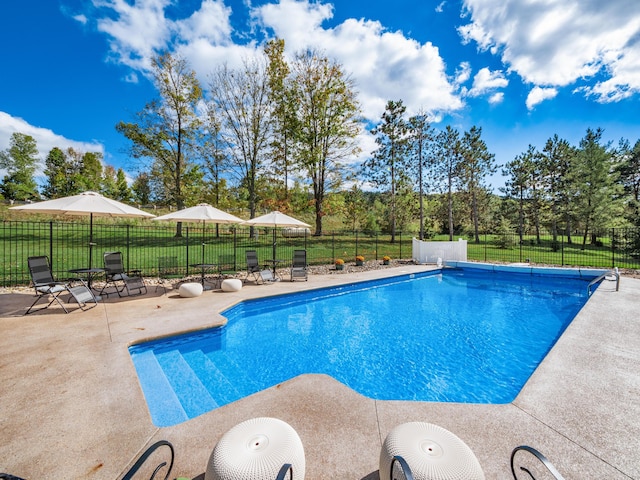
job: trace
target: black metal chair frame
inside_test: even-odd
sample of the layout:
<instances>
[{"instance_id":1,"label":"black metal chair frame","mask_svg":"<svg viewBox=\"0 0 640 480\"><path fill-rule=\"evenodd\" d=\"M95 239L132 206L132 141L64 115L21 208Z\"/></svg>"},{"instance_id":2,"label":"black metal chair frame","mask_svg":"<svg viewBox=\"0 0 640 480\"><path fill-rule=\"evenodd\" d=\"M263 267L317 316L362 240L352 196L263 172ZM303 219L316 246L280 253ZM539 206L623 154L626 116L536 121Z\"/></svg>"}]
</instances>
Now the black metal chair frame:
<instances>
[{"instance_id":1,"label":"black metal chair frame","mask_svg":"<svg viewBox=\"0 0 640 480\"><path fill-rule=\"evenodd\" d=\"M105 284L100 293L108 296L110 294L105 290L111 285L114 287L119 297L123 296L123 292L126 290L128 296L140 295L147 292L147 288L143 278L139 270L134 270L130 273L134 274L130 277L124 270L123 256L121 252L105 252L103 256L105 272ZM122 286L120 289L117 283L122 282ZM131 292L137 290L136 294Z\"/></svg>"},{"instance_id":2,"label":"black metal chair frame","mask_svg":"<svg viewBox=\"0 0 640 480\"><path fill-rule=\"evenodd\" d=\"M290 273L291 281L293 281L297 278L303 278L306 282L308 279L308 268L306 250L294 250L293 257L292 265Z\"/></svg>"},{"instance_id":3,"label":"black metal chair frame","mask_svg":"<svg viewBox=\"0 0 640 480\"><path fill-rule=\"evenodd\" d=\"M61 301L59 297L65 293L70 294L78 304L78 307L83 311L96 306L98 301L84 281L80 279L75 279L64 281L56 281L53 276L48 256L33 256L28 258L28 267L32 281L36 294L36 299L27 310L24 315L46 309L56 302L60 305L65 313L69 313L69 311ZM47 305L36 309L32 308L43 298L48 298L52 297ZM72 283L73 282L79 282L79 285ZM88 303L94 303L90 307Z\"/></svg>"},{"instance_id":4,"label":"black metal chair frame","mask_svg":"<svg viewBox=\"0 0 640 480\"><path fill-rule=\"evenodd\" d=\"M168 283L173 287L173 280L183 278L179 273L178 261L176 256L166 256L164 257L158 257L158 275L159 279L154 291L161 287L163 288L163 295L167 289L164 283Z\"/></svg>"},{"instance_id":5,"label":"black metal chair frame","mask_svg":"<svg viewBox=\"0 0 640 480\"><path fill-rule=\"evenodd\" d=\"M264 284L264 280L261 273L261 268L259 264L258 259L257 252L254 250L246 250L245 253L247 273L243 281L244 284L248 280L250 275L253 276L255 283L259 284L261 280Z\"/></svg>"}]
</instances>

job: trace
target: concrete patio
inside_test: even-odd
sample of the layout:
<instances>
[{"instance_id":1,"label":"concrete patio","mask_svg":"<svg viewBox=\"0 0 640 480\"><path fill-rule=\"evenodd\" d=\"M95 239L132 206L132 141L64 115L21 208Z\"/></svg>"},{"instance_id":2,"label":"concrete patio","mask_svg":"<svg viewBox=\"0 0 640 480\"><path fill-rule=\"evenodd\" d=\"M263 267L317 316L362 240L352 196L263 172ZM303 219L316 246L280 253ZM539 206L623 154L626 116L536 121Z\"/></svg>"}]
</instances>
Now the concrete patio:
<instances>
[{"instance_id":1,"label":"concrete patio","mask_svg":"<svg viewBox=\"0 0 640 480\"><path fill-rule=\"evenodd\" d=\"M640 280L623 276L618 293L613 282L604 281L511 405L476 405L374 400L363 397L326 375L303 375L173 427L159 428L152 424L127 347L143 340L211 326L222 320L218 312L243 299L421 271L430 267L409 265L401 267L350 274L310 275L308 282L279 282L265 286L246 285L240 292L207 291L198 298L180 298L175 291L150 288L146 296L119 299L112 296L88 312L76 310L66 315L58 306L27 316L22 316L33 299L32 291L7 292L0 295L0 433L0 471L28 479L118 479L141 452L158 439L168 439L176 448L176 462L171 476L202 479L210 453L218 440L229 428L247 419L262 416L278 417L291 425L299 434L305 448L307 479L377 479L380 448L388 432L398 424L410 421L432 422L454 432L469 445L477 457L488 479L511 479L509 459L513 447L524 444L540 449L567 479L640 479L640 394Z\"/></svg>"}]
</instances>

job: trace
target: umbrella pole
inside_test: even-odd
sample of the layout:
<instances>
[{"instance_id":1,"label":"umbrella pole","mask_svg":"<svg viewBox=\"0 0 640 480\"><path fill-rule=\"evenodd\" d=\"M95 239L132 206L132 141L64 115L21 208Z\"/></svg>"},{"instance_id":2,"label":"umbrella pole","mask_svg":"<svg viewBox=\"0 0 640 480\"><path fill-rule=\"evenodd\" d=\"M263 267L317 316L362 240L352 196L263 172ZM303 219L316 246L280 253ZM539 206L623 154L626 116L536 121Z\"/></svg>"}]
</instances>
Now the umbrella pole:
<instances>
[{"instance_id":1,"label":"umbrella pole","mask_svg":"<svg viewBox=\"0 0 640 480\"><path fill-rule=\"evenodd\" d=\"M93 214L91 211L90 216L90 229L89 250L89 269L92 269L92 259L93 239Z\"/></svg>"},{"instance_id":2,"label":"umbrella pole","mask_svg":"<svg viewBox=\"0 0 640 480\"><path fill-rule=\"evenodd\" d=\"M203 219L202 241L202 246L201 273L201 281L203 289L204 289L205 277L205 227L205 222Z\"/></svg>"},{"instance_id":3,"label":"umbrella pole","mask_svg":"<svg viewBox=\"0 0 640 480\"><path fill-rule=\"evenodd\" d=\"M273 274L274 280L276 277L276 228L274 225L273 232L273 236L272 257L273 261L274 259L273 266Z\"/></svg>"}]
</instances>

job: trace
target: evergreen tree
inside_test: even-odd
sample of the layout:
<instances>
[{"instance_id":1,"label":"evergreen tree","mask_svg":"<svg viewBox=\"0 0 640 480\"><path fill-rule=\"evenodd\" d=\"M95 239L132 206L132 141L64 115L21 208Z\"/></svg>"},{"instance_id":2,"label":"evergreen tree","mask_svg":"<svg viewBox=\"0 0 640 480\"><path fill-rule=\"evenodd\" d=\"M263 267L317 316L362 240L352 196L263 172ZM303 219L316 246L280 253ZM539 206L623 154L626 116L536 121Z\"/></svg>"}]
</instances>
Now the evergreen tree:
<instances>
[{"instance_id":1,"label":"evergreen tree","mask_svg":"<svg viewBox=\"0 0 640 480\"><path fill-rule=\"evenodd\" d=\"M464 134L462 141L462 151L463 161L461 164L461 179L464 187L471 198L471 211L474 230L474 238L476 243L480 242L479 232L480 206L479 197L487 192L487 187L485 183L486 177L496 172L495 159L494 154L490 153L485 142L481 139L482 128L474 126Z\"/></svg>"},{"instance_id":2,"label":"evergreen tree","mask_svg":"<svg viewBox=\"0 0 640 480\"><path fill-rule=\"evenodd\" d=\"M392 244L395 240L396 230L396 223L398 212L396 203L397 199L397 191L401 185L405 187L409 182L407 172L409 165L409 141L408 137L409 125L404 117L406 109L401 99L397 101L388 101L380 124L370 132L376 136L377 149L373 152L373 156L363 163L363 174L378 188L388 188L389 196L389 222Z\"/></svg>"},{"instance_id":3,"label":"evergreen tree","mask_svg":"<svg viewBox=\"0 0 640 480\"><path fill-rule=\"evenodd\" d=\"M424 196L425 190L429 190L428 176L424 173L428 172L432 164L430 157L434 138L434 133L427 116L425 112L420 112L416 115L411 117L408 124L410 137L409 139L411 154L411 169L417 178L419 199L419 216L420 226L419 239L423 241L425 237L424 228Z\"/></svg>"},{"instance_id":4,"label":"evergreen tree","mask_svg":"<svg viewBox=\"0 0 640 480\"><path fill-rule=\"evenodd\" d=\"M453 241L454 229L454 192L461 183L461 164L464 158L459 132L450 126L448 126L442 131L436 135L434 157L434 180L436 184L446 195L446 206L449 240Z\"/></svg>"},{"instance_id":5,"label":"evergreen tree","mask_svg":"<svg viewBox=\"0 0 640 480\"><path fill-rule=\"evenodd\" d=\"M116 175L116 181L114 198L119 201L127 203L131 201L131 191L127 183L126 177L124 172L122 168L118 168Z\"/></svg>"},{"instance_id":6,"label":"evergreen tree","mask_svg":"<svg viewBox=\"0 0 640 480\"><path fill-rule=\"evenodd\" d=\"M59 147L54 147L48 154L45 161L45 168L44 173L46 178L46 182L43 188L42 192L45 197L49 199L61 198L67 195L68 178L67 175L69 168L68 161L64 152Z\"/></svg>"}]
</instances>

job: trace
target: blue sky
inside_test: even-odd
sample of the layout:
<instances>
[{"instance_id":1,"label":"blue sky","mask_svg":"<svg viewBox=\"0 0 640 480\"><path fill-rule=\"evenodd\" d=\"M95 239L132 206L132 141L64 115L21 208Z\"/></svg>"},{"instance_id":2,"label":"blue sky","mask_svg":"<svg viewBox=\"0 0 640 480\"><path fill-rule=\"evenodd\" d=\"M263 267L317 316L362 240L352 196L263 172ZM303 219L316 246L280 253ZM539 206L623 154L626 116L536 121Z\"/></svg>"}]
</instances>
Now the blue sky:
<instances>
[{"instance_id":1,"label":"blue sky","mask_svg":"<svg viewBox=\"0 0 640 480\"><path fill-rule=\"evenodd\" d=\"M36 138L43 158L53 146L103 152L106 163L135 176L136 166L127 153L128 142L115 131L115 123L128 120L157 94L148 79L149 59L165 49L187 58L205 86L208 74L224 61L233 66L260 50L264 40L274 36L284 37L289 54L311 46L340 61L356 82L365 117L372 122L380 118L387 100L403 100L411 114L420 109L432 113L436 129L450 125L462 131L476 125L483 127L483 137L500 165L511 160L532 144L540 148L554 133L576 145L588 128L603 127L607 142L625 138L635 143L640 137L640 3L636 0L543 0L384 1L204 0L26 0L3 3L0 9L0 65L0 150L8 148L12 132L28 133ZM371 136L360 138L364 156L375 147ZM491 180L495 188L503 184L499 175Z\"/></svg>"}]
</instances>

